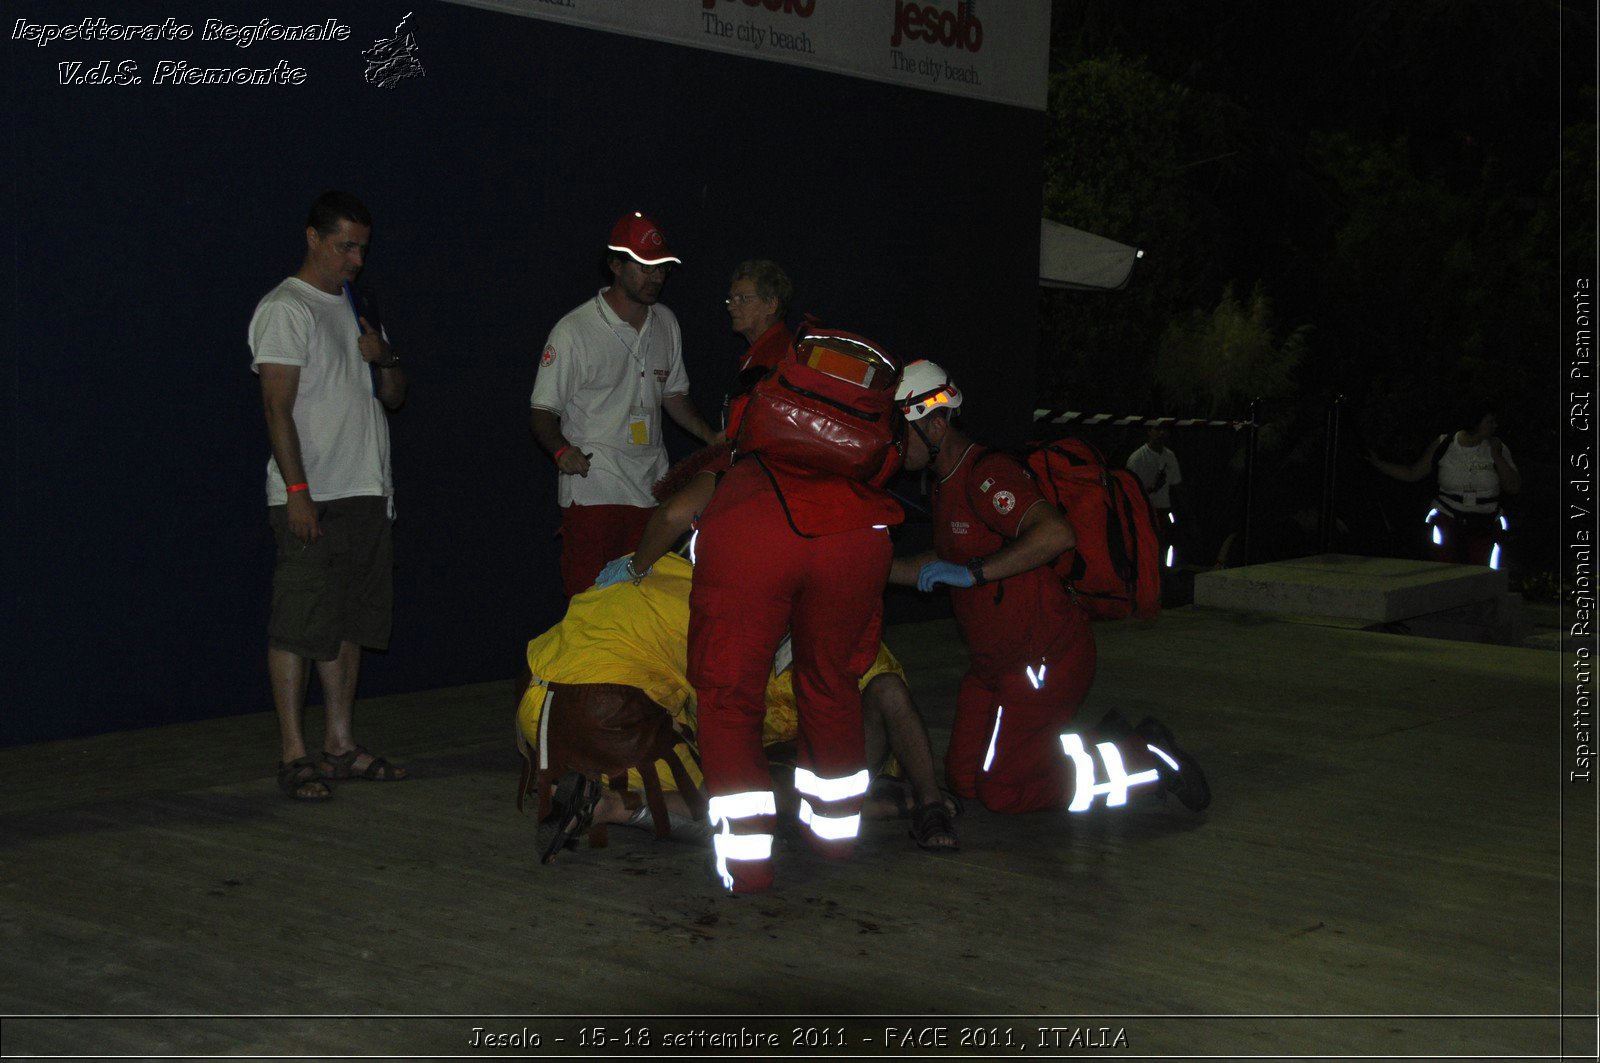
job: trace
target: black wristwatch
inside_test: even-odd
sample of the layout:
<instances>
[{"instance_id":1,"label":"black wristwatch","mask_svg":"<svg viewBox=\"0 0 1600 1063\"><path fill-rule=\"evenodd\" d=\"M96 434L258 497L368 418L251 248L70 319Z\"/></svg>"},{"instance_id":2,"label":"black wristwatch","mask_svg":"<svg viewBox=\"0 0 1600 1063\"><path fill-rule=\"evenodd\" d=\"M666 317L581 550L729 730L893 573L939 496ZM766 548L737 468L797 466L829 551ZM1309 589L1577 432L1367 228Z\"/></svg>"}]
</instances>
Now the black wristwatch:
<instances>
[{"instance_id":1,"label":"black wristwatch","mask_svg":"<svg viewBox=\"0 0 1600 1063\"><path fill-rule=\"evenodd\" d=\"M981 586L985 585L987 581L983 571L984 558L973 558L968 562L966 566L968 570L972 575L974 579L974 586Z\"/></svg>"}]
</instances>

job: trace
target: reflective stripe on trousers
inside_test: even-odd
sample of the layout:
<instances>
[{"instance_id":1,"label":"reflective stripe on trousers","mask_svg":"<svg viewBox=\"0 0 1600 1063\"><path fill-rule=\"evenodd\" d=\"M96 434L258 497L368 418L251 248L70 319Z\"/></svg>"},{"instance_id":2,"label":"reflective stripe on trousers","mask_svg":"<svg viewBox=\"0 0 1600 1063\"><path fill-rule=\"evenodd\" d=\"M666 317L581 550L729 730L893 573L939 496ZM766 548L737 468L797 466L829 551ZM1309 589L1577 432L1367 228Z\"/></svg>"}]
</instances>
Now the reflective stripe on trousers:
<instances>
[{"instance_id":1,"label":"reflective stripe on trousers","mask_svg":"<svg viewBox=\"0 0 1600 1063\"><path fill-rule=\"evenodd\" d=\"M1073 796L1068 806L1068 812L1082 812L1090 809L1094 797L1104 795L1106 807L1119 807L1126 804L1129 791L1134 786L1159 783L1159 773L1154 767L1130 775L1126 770L1121 750L1114 742L1098 742L1094 748L1104 766L1106 781L1098 784L1095 758L1085 745L1081 733L1070 732L1060 735L1061 746L1074 768ZM1145 748L1171 763L1172 759L1153 745Z\"/></svg>"},{"instance_id":2,"label":"reflective stripe on trousers","mask_svg":"<svg viewBox=\"0 0 1600 1063\"><path fill-rule=\"evenodd\" d=\"M760 824L746 824L759 828L735 833L734 827L736 822L766 817L770 818L776 815L775 795L770 791L750 791L743 793L711 797L708 804L708 818L713 831L713 846L718 874L726 889L733 890L736 881L728 862L767 861L772 856L773 834L768 830L759 830Z\"/></svg>"},{"instance_id":3,"label":"reflective stripe on trousers","mask_svg":"<svg viewBox=\"0 0 1600 1063\"><path fill-rule=\"evenodd\" d=\"M799 817L817 839L827 842L854 840L858 836L860 823L859 804L869 788L870 776L866 769L838 778L824 778L804 767L796 767L795 786L801 797ZM818 811L817 806L831 806L841 803L854 811L839 815L830 807L828 815Z\"/></svg>"}]
</instances>

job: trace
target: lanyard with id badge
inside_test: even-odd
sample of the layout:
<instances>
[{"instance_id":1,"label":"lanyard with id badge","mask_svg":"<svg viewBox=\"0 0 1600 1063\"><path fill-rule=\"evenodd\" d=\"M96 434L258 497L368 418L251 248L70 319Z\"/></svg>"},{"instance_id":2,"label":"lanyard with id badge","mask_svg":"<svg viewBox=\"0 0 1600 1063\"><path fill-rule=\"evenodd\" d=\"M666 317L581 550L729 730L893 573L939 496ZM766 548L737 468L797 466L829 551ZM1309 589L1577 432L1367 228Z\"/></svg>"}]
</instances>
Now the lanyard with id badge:
<instances>
[{"instance_id":1,"label":"lanyard with id badge","mask_svg":"<svg viewBox=\"0 0 1600 1063\"><path fill-rule=\"evenodd\" d=\"M645 332L639 332L629 352L638 369L638 385L636 402L630 408L627 426L628 443L638 446L650 446L655 440L655 421L658 415L658 406L646 403L646 375L649 370L644 357Z\"/></svg>"}]
</instances>

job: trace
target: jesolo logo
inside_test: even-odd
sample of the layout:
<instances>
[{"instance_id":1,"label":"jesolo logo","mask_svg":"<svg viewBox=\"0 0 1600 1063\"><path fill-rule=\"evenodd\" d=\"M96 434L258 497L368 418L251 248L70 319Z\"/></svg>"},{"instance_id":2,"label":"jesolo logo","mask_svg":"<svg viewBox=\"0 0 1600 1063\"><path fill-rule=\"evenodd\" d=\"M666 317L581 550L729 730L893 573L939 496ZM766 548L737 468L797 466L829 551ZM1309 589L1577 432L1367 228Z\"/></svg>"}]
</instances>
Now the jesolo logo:
<instances>
[{"instance_id":1,"label":"jesolo logo","mask_svg":"<svg viewBox=\"0 0 1600 1063\"><path fill-rule=\"evenodd\" d=\"M540 361L541 366L548 366L552 364L555 359L555 351L552 345L547 345L543 350Z\"/></svg>"},{"instance_id":2,"label":"jesolo logo","mask_svg":"<svg viewBox=\"0 0 1600 1063\"><path fill-rule=\"evenodd\" d=\"M963 0L950 10L928 4L896 0L893 32L890 41L890 46L899 46L903 40L921 41L975 53L981 50L983 39L983 25L974 12L973 0Z\"/></svg>"},{"instance_id":3,"label":"jesolo logo","mask_svg":"<svg viewBox=\"0 0 1600 1063\"><path fill-rule=\"evenodd\" d=\"M999 514L1005 515L1012 511L1016 502L1015 494L1007 490L1001 490L994 494L992 500L995 508Z\"/></svg>"},{"instance_id":4,"label":"jesolo logo","mask_svg":"<svg viewBox=\"0 0 1600 1063\"><path fill-rule=\"evenodd\" d=\"M810 17L815 7L816 0L720 0L726 4L739 4L751 8L762 8L773 13L791 14L803 18ZM702 10L714 10L719 0L702 0Z\"/></svg>"}]
</instances>

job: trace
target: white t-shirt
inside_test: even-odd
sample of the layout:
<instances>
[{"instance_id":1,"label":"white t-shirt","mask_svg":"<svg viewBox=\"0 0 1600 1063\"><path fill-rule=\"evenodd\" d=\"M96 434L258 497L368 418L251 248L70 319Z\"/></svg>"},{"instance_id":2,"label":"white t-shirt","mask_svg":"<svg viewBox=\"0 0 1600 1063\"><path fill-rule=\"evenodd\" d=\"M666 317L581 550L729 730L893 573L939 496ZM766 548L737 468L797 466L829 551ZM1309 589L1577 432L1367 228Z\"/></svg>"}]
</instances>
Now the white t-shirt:
<instances>
[{"instance_id":1,"label":"white t-shirt","mask_svg":"<svg viewBox=\"0 0 1600 1063\"><path fill-rule=\"evenodd\" d=\"M1169 446L1158 453L1147 445L1142 445L1131 454L1126 463L1126 467L1137 475L1148 493L1152 507L1159 510L1170 509L1170 487L1182 483L1178 460ZM1159 490L1151 492L1150 487L1155 484L1163 469L1166 473L1165 481Z\"/></svg>"},{"instance_id":2,"label":"white t-shirt","mask_svg":"<svg viewBox=\"0 0 1600 1063\"><path fill-rule=\"evenodd\" d=\"M1440 498L1450 509L1471 513L1495 513L1499 507L1499 501L1478 501L1482 499L1497 499L1500 494L1500 478L1496 470L1488 439L1471 448L1460 446L1455 435L1451 435L1449 444L1438 463L1438 489L1441 495L1454 495L1460 498ZM1502 443L1502 456L1511 468L1516 469L1510 450ZM1439 442L1443 442L1446 437L1441 435Z\"/></svg>"},{"instance_id":3,"label":"white t-shirt","mask_svg":"<svg viewBox=\"0 0 1600 1063\"><path fill-rule=\"evenodd\" d=\"M359 352L360 327L346 296L326 293L292 276L283 281L260 301L249 324L248 337L253 356L252 370L258 373L262 362L297 366L301 369L293 413L311 497L318 501L361 496L391 496L390 442L386 413L374 393L371 371ZM274 457L268 456L266 489L269 506L287 504L286 486Z\"/></svg>"},{"instance_id":4,"label":"white t-shirt","mask_svg":"<svg viewBox=\"0 0 1600 1063\"><path fill-rule=\"evenodd\" d=\"M598 294L563 317L552 330L542 353L529 405L559 415L563 437L590 458L588 476L558 475L558 504L655 506L651 488L669 469L662 438L661 405L663 398L688 393L689 381L683 365L681 334L674 314L661 304L649 308L642 331L635 331Z\"/></svg>"}]
</instances>

